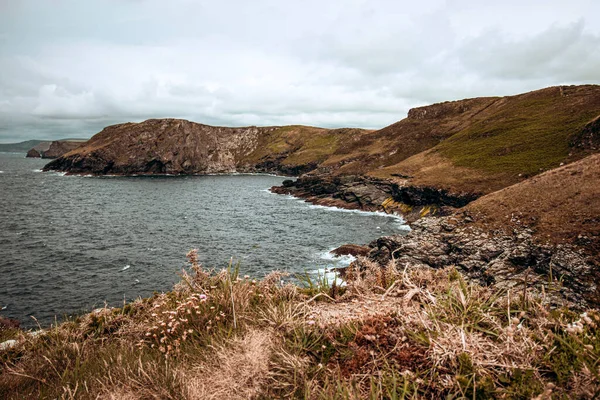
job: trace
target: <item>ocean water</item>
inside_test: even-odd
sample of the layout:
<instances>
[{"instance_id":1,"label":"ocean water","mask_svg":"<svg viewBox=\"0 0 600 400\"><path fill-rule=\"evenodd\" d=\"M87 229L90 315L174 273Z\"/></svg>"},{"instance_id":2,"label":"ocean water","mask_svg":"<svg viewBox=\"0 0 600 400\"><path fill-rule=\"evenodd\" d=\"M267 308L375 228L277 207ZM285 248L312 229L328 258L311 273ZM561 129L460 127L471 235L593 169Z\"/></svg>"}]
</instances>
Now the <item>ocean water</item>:
<instances>
[{"instance_id":1,"label":"ocean water","mask_svg":"<svg viewBox=\"0 0 600 400\"><path fill-rule=\"evenodd\" d=\"M369 213L314 206L296 198L269 193L269 188L282 182L286 178L262 175L120 177L67 176L56 172L40 172L46 160L24 158L22 154L0 154L0 315L21 320L24 326L35 326L34 316L43 327L62 317L108 304L113 306L171 288L179 279L178 273L187 266L185 253L196 247L204 267L219 269L227 267L231 259L240 263L241 273L259 278L275 269L298 273L317 271L349 263L349 258L335 259L327 252L345 243L365 244L380 236L405 232L409 229L400 218L378 213Z\"/></svg>"}]
</instances>

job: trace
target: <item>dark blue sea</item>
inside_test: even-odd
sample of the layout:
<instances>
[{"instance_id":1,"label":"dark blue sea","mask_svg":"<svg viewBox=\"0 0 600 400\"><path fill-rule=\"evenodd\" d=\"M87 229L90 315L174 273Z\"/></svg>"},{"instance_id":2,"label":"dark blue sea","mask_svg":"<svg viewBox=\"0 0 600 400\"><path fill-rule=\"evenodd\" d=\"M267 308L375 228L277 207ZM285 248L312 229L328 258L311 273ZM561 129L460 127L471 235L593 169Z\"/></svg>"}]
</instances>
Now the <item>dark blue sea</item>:
<instances>
[{"instance_id":1,"label":"dark blue sea","mask_svg":"<svg viewBox=\"0 0 600 400\"><path fill-rule=\"evenodd\" d=\"M108 177L67 176L61 173L40 171L47 160L27 159L21 154L0 153L0 310L1 316L19 319L25 327L35 326L34 316L43 327L66 316L107 305L117 306L141 296L149 296L155 291L168 291L179 278L179 273L186 264L185 253L196 247L205 267L219 269L227 267L231 259L241 264L241 273L260 278L274 269L311 273L348 262L334 259L327 252L345 243L365 244L380 236L403 232L408 229L401 219L383 214L351 211L315 206L293 197L269 193L269 187L282 183L283 177L259 175Z\"/></svg>"}]
</instances>

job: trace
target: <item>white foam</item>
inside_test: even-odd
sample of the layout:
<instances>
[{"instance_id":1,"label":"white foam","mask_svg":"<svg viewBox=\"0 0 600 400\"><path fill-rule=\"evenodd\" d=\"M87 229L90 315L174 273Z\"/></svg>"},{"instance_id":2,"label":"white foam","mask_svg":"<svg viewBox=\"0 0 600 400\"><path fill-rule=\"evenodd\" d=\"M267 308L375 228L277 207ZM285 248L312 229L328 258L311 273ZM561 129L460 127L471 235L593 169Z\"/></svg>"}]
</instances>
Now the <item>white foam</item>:
<instances>
[{"instance_id":1,"label":"white foam","mask_svg":"<svg viewBox=\"0 0 600 400\"><path fill-rule=\"evenodd\" d=\"M35 173L43 172L42 169L33 169L32 172L37 172Z\"/></svg>"},{"instance_id":2,"label":"white foam","mask_svg":"<svg viewBox=\"0 0 600 400\"><path fill-rule=\"evenodd\" d=\"M0 171L0 173L4 173L4 171Z\"/></svg>"},{"instance_id":3,"label":"white foam","mask_svg":"<svg viewBox=\"0 0 600 400\"><path fill-rule=\"evenodd\" d=\"M121 271L124 271L130 268L132 266L129 265L127 265L123 267Z\"/></svg>"},{"instance_id":4,"label":"white foam","mask_svg":"<svg viewBox=\"0 0 600 400\"><path fill-rule=\"evenodd\" d=\"M351 255L347 255L337 256L331 252L336 248L332 248L332 249L325 252L319 254L319 257L324 260L330 261L337 266L347 266L351 263L357 258Z\"/></svg>"},{"instance_id":5,"label":"white foam","mask_svg":"<svg viewBox=\"0 0 600 400\"><path fill-rule=\"evenodd\" d=\"M399 229L405 231L410 231L411 229L406 223L404 219L401 215L394 213L387 213L380 211L368 211L353 209L348 209L332 206L327 206L311 204L307 207L314 209L320 209L329 211L338 212L352 213L358 215L366 216L370 216L377 215L377 216L395 219L399 224ZM376 228L381 229L380 226Z\"/></svg>"}]
</instances>

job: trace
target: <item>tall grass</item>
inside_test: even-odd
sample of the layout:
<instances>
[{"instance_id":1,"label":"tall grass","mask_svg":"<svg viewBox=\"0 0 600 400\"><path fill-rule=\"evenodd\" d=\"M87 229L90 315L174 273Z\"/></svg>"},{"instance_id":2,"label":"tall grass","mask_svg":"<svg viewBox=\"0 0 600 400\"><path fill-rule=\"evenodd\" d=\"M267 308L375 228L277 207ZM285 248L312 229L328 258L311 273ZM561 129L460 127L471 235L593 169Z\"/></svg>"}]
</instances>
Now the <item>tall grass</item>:
<instances>
[{"instance_id":1,"label":"tall grass","mask_svg":"<svg viewBox=\"0 0 600 400\"><path fill-rule=\"evenodd\" d=\"M259 280L239 276L239 266L231 265L222 271L208 271L199 264L195 250L187 254L192 267L172 290L116 308L106 308L63 323L34 336L24 332L17 334L18 344L0 352L0 398L130 399L226 399L267 398L341 399L482 398L593 398L599 396L600 341L599 337L600 315L596 309L579 314L566 308L551 309L542 296L524 296L522 289L500 292L465 281L455 269L434 270L391 264L383 268L362 259L345 272L346 287L334 289L329 281L308 276L298 284L285 283L284 274L277 271Z\"/></svg>"}]
</instances>

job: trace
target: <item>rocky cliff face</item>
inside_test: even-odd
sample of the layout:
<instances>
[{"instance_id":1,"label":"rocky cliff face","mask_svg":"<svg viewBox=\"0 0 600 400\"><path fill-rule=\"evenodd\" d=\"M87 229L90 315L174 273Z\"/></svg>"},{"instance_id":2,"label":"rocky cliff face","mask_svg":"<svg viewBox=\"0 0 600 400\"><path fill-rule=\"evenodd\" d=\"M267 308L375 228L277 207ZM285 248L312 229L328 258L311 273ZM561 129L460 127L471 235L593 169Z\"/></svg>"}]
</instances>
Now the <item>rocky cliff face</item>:
<instances>
[{"instance_id":1,"label":"rocky cliff face","mask_svg":"<svg viewBox=\"0 0 600 400\"><path fill-rule=\"evenodd\" d=\"M46 166L44 170L62 170L75 173L112 174L193 174L228 173L252 168L243 163L243 157L256 149L259 136L276 128L259 128L255 127L239 128L214 127L176 119L153 119L138 124L130 123L107 127L82 147L68 153Z\"/></svg>"},{"instance_id":2,"label":"rocky cliff face","mask_svg":"<svg viewBox=\"0 0 600 400\"><path fill-rule=\"evenodd\" d=\"M355 175L339 176L312 176L308 175L301 177L294 181L285 181L281 187L275 187L271 189L274 193L289 194L303 198L315 204L374 211L401 214L407 221L411 222L428 215L442 215L449 212L450 208L462 207L480 196L474 193L452 193L447 190L433 187L403 186L391 181Z\"/></svg>"},{"instance_id":3,"label":"rocky cliff face","mask_svg":"<svg viewBox=\"0 0 600 400\"><path fill-rule=\"evenodd\" d=\"M42 156L50 147L51 142L46 141L36 144L34 147L27 151L27 153L26 157L31 158L41 158Z\"/></svg>"},{"instance_id":4,"label":"rocky cliff face","mask_svg":"<svg viewBox=\"0 0 600 400\"><path fill-rule=\"evenodd\" d=\"M483 284L509 290L522 290L523 286L536 289L540 296L544 295L556 305L561 305L564 300L582 306L592 306L596 307L600 305L600 292L597 284L600 274L592 258L575 246L568 244L557 246L542 243L534 239L533 231L524 227L507 234L492 232L479 228L467 213L453 216L437 218L424 218L411 225L412 231L405 236L392 236L379 238L368 245L371 249L367 257L383 266L393 258L399 268L409 265L438 269L450 266L454 266L465 275Z\"/></svg>"},{"instance_id":5,"label":"rocky cliff face","mask_svg":"<svg viewBox=\"0 0 600 400\"><path fill-rule=\"evenodd\" d=\"M57 158L68 152L72 151L84 143L83 141L58 140L60 141L44 142L40 143L28 151L26 157L33 158L39 158L52 159Z\"/></svg>"}]
</instances>

